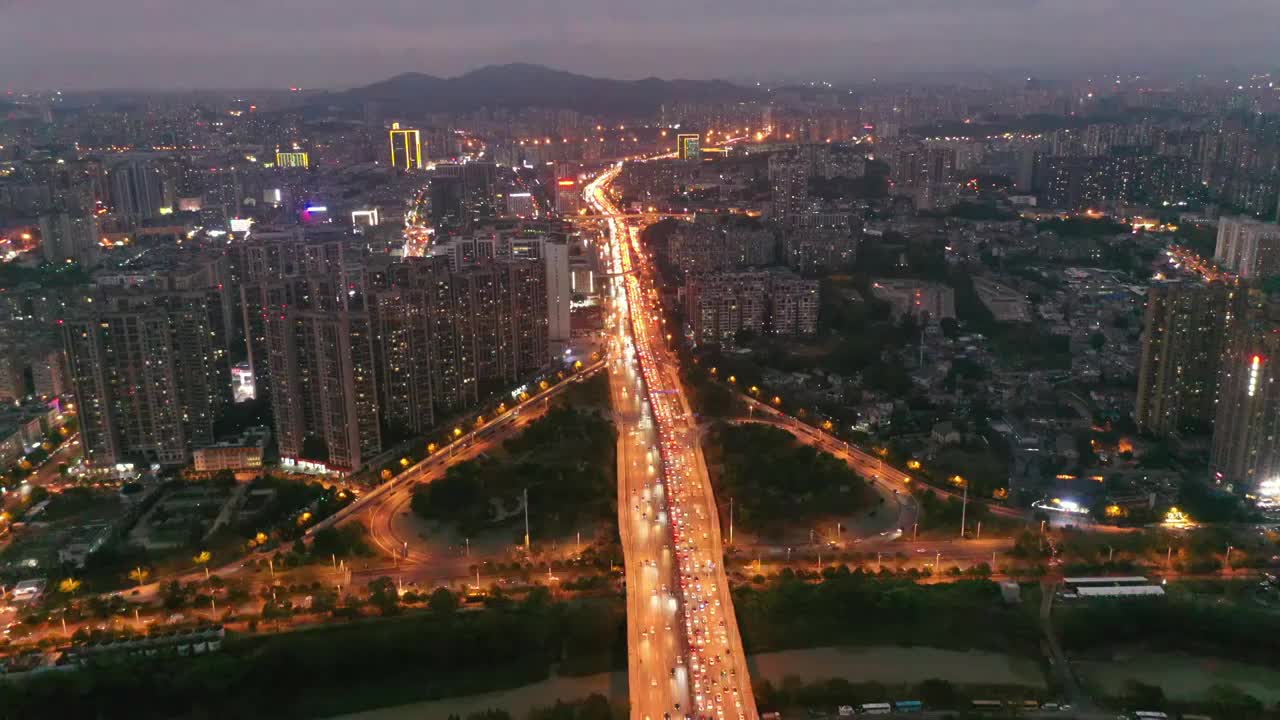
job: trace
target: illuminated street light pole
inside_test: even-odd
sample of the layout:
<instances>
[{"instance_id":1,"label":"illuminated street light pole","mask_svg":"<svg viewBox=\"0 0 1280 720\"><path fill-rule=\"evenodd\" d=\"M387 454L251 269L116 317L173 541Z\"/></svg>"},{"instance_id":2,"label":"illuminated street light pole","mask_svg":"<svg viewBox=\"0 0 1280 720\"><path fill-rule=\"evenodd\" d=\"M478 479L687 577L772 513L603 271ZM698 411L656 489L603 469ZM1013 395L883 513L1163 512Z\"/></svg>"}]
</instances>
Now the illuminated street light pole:
<instances>
[{"instance_id":1,"label":"illuminated street light pole","mask_svg":"<svg viewBox=\"0 0 1280 720\"><path fill-rule=\"evenodd\" d=\"M525 526L524 542L527 555L531 551L531 547L529 526L528 505L528 491L526 486L523 491L524 514Z\"/></svg>"}]
</instances>

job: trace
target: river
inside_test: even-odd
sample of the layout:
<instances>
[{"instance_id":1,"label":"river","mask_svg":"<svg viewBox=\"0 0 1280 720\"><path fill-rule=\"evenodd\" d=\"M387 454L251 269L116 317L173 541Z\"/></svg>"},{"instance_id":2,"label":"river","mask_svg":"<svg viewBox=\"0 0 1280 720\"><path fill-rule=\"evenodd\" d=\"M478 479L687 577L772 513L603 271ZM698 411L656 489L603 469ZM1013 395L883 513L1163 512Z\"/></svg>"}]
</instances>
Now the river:
<instances>
[{"instance_id":1,"label":"river","mask_svg":"<svg viewBox=\"0 0 1280 720\"><path fill-rule=\"evenodd\" d=\"M856 682L909 683L938 678L961 684L972 683L1016 685L1044 688L1044 679L1035 660L987 652L965 652L922 647L827 647L758 654L748 659L753 678L779 683L788 675L808 682L842 676ZM452 714L461 716L493 708L508 710L518 720L529 707L553 705L557 699L571 702L597 692L616 702L626 702L627 696L626 673L618 672L572 678L558 677L534 684L503 691L375 709L337 717L332 720L442 720Z\"/></svg>"}]
</instances>

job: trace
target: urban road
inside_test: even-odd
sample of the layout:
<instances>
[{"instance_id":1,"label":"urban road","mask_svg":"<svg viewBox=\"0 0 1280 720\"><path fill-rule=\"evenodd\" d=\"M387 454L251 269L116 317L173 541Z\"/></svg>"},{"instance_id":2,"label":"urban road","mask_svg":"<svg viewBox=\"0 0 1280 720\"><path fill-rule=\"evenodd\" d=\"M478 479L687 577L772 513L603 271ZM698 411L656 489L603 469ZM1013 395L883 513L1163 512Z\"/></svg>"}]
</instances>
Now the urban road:
<instances>
[{"instance_id":1,"label":"urban road","mask_svg":"<svg viewBox=\"0 0 1280 720\"><path fill-rule=\"evenodd\" d=\"M599 176L586 189L586 197L596 214L608 219L603 251L613 282L611 290L609 376L619 434L619 524L625 559L628 610L629 682L631 717L637 720L688 718L756 720L758 716L725 570L718 515L697 434L697 428L678 377L677 361L668 348L653 288L653 272L638 249L639 221L623 217L607 194L620 169L618 165Z\"/></svg>"}]
</instances>

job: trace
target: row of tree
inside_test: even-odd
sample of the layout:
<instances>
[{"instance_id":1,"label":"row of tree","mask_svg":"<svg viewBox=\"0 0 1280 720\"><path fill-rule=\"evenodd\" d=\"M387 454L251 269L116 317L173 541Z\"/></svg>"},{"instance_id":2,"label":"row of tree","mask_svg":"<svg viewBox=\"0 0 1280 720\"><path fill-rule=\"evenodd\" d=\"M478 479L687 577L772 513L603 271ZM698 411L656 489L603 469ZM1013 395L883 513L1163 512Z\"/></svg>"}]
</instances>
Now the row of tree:
<instances>
[{"instance_id":1,"label":"row of tree","mask_svg":"<svg viewBox=\"0 0 1280 720\"><path fill-rule=\"evenodd\" d=\"M626 666L625 610L620 602L557 603L541 588L522 600L476 612L455 612L456 604L434 596L428 600L432 611L388 621L354 623L286 634L228 638L222 652L179 660L167 657L127 659L74 672L43 673L21 682L0 682L0 716L9 719L58 717L129 718L307 718L357 710L376 705L472 694L544 680L554 663L562 673L593 672Z\"/></svg>"},{"instance_id":2,"label":"row of tree","mask_svg":"<svg viewBox=\"0 0 1280 720\"><path fill-rule=\"evenodd\" d=\"M985 649L1037 656L1039 633L1033 613L1024 607L1004 605L997 584L988 580L968 579L944 584L922 585L909 578L881 578L867 572L839 568L825 574L823 583L809 584L786 570L764 589L742 588L734 592L734 603L745 647L749 653L786 649L838 645L913 645L970 649Z\"/></svg>"}]
</instances>

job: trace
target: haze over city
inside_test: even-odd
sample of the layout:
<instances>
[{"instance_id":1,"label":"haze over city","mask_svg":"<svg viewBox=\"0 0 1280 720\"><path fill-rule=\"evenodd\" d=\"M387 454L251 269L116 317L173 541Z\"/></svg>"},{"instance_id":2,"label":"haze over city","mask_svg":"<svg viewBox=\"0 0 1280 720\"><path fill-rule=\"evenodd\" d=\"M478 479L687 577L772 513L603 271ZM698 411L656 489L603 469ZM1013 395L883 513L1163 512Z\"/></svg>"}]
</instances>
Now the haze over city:
<instances>
[{"instance_id":1,"label":"haze over city","mask_svg":"<svg viewBox=\"0 0 1280 720\"><path fill-rule=\"evenodd\" d=\"M0 720L917 720L1280 720L1280 2L1182 0L470 0L0 0Z\"/></svg>"},{"instance_id":2,"label":"haze over city","mask_svg":"<svg viewBox=\"0 0 1280 720\"><path fill-rule=\"evenodd\" d=\"M412 2L408 0L372 0L355 4L333 0L219 1L159 0L8 0L0 4L0 89L193 89L303 86L330 89L362 84L411 70L449 77L489 63L532 62L591 75L630 79L648 76L771 82L821 80L841 82L920 75L983 72L1006 78L1026 73L1060 76L1072 72L1155 73L1211 71L1276 62L1280 4L1263 0L1160 0L1052 2L1045 0L793 0L602 2L583 0Z\"/></svg>"}]
</instances>

